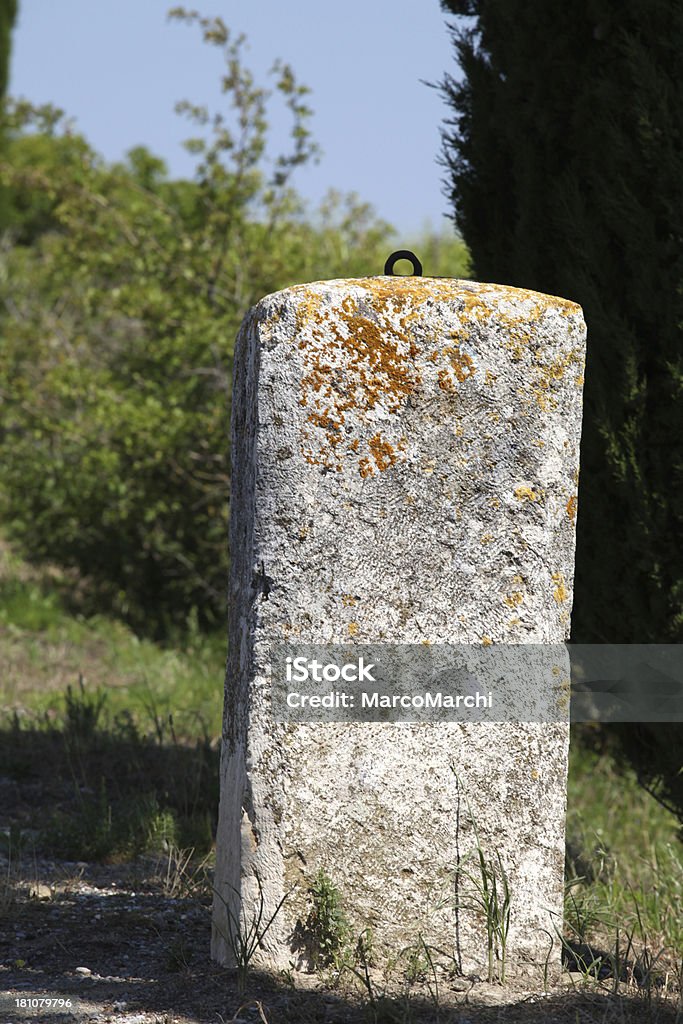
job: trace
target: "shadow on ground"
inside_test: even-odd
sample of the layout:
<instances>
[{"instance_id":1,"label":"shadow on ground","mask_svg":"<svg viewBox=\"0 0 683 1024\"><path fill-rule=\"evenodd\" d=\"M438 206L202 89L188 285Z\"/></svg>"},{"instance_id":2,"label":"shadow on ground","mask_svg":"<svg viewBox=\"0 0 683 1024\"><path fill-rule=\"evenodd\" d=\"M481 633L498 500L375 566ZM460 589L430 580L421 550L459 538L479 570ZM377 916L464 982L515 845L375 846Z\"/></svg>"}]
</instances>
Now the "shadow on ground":
<instances>
[{"instance_id":1,"label":"shadow on ground","mask_svg":"<svg viewBox=\"0 0 683 1024\"><path fill-rule=\"evenodd\" d=\"M16 716L0 733L0 827L12 840L15 856L30 846L31 852L69 860L100 861L126 860L155 846L173 845L203 853L211 848L215 832L219 793L219 746L205 737L192 743L183 742L174 735L172 723L157 723L156 731L143 735L129 716L120 714L106 729L99 727L98 697L84 698L80 695L67 704L66 724L58 726L46 722L25 724Z\"/></svg>"},{"instance_id":2,"label":"shadow on ground","mask_svg":"<svg viewBox=\"0 0 683 1024\"><path fill-rule=\"evenodd\" d=\"M347 1022L472 1024L556 1022L560 1024L675 1024L680 1018L672 1001L621 985L619 995L610 994L611 981L582 990L565 987L547 996L506 990L501 987L444 980L437 992L419 984L390 998L383 995L381 977L374 981L372 994L349 976L336 988L316 977L251 973L243 997L238 994L235 973L210 962L210 899L207 893L190 898L166 896L163 872L149 860L130 865L89 865L35 860L12 867L12 888L5 887L0 932L0 1019L4 1024L28 1020L53 1024L115 1021L120 1024L169 1024L173 1022L266 1021L270 1024L294 1024ZM70 1014L54 1012L16 1000L71 999Z\"/></svg>"},{"instance_id":3,"label":"shadow on ground","mask_svg":"<svg viewBox=\"0 0 683 1024\"><path fill-rule=\"evenodd\" d=\"M365 986L348 971L336 986L332 977L250 974L244 995L239 995L235 973L210 962L210 883L205 864L185 860L182 847L210 850L217 806L218 751L206 740L189 747L164 734L143 736L124 718L107 731L99 730L97 708L82 699L74 704L64 728L25 726L16 721L0 732L0 1024L26 1021L56 1024L157 1024L240 1021L273 1024L360 1022L375 1024L492 1024L497 1021L512 1024L679 1024L683 1017L659 989L644 990L609 978L573 988L571 981L548 996L444 977L437 988L424 979L389 994L379 973ZM46 1006L45 1000L71 1000L70 1007Z\"/></svg>"}]
</instances>

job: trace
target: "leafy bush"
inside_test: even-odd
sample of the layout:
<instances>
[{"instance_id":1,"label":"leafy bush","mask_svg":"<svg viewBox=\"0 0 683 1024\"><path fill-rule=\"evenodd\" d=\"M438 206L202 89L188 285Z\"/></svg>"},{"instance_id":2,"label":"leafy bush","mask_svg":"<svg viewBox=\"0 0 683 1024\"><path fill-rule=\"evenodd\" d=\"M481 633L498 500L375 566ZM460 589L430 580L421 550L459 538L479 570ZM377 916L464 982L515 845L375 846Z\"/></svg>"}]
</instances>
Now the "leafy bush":
<instances>
[{"instance_id":1,"label":"leafy bush","mask_svg":"<svg viewBox=\"0 0 683 1024\"><path fill-rule=\"evenodd\" d=\"M304 89L286 64L274 67L275 87L292 116L291 151L276 158L267 174L267 95L242 64L240 40L234 41L221 19L205 19L178 9L173 16L199 27L205 40L226 58L221 88L232 106L232 120L184 102L178 109L198 126L199 136L186 143L198 160L194 181L168 181L163 163L141 146L130 152L126 164L106 165L54 108L15 103L8 108L9 156L0 167L0 181L12 196L13 237L5 241L0 264L3 345L0 357L0 514L31 559L49 559L81 571L97 606L116 609L138 628L163 634L194 611L203 627L224 618L229 487L229 401L233 340L244 312L262 295L300 280L378 272L387 253L389 229L356 199L331 195L312 226L289 183L292 170L314 158Z\"/></svg>"}]
</instances>

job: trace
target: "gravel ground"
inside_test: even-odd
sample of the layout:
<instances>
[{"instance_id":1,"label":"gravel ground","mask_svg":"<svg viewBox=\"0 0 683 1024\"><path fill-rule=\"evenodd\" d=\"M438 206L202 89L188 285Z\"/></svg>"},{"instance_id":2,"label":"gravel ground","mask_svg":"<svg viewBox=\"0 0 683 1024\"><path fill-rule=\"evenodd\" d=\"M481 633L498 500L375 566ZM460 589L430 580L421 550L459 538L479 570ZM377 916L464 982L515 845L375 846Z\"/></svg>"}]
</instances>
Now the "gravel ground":
<instances>
[{"instance_id":1,"label":"gravel ground","mask_svg":"<svg viewBox=\"0 0 683 1024\"><path fill-rule=\"evenodd\" d=\"M391 999L381 997L384 981L376 979L374 1002L356 986L330 988L315 976L275 976L252 972L246 994L239 996L234 973L210 962L210 888L186 897L170 897L158 862L108 866L34 860L18 864L0 863L0 1024L24 1021L54 1024L190 1024L241 1022L259 1024L336 1024L340 1022L475 1024L541 1024L585 1024L613 1022L676 1024L676 1001L657 998L649 1003L637 990L616 1000L597 987L578 988L576 977L567 976L562 987L548 996L460 979L443 980L437 1001L427 987L414 986L410 994L394 992Z\"/></svg>"}]
</instances>

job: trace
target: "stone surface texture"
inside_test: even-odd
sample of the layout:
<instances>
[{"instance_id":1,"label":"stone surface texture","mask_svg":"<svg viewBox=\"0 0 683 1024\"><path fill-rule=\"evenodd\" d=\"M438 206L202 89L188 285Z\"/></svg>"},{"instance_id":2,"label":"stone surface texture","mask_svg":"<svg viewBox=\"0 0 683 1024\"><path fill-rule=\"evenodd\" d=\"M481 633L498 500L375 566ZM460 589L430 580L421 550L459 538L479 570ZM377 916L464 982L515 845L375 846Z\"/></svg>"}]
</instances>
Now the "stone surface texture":
<instances>
[{"instance_id":1,"label":"stone surface texture","mask_svg":"<svg viewBox=\"0 0 683 1024\"><path fill-rule=\"evenodd\" d=\"M269 645L274 642L561 643L568 634L572 591L585 330L581 309L570 301L503 286L436 278L380 277L300 285L262 299L246 316L236 346L233 409L230 622L212 953L229 964L236 920L247 926L261 910L264 924L288 893L257 954L257 962L279 968L306 964L305 922L310 908L309 886L321 867L337 887L356 934L369 927L378 964L422 938L452 956L463 971L486 972L486 927L476 908L476 830L485 856L503 865L509 878L511 914L507 953L509 975L541 972L562 913L568 723L274 724L269 713ZM560 964L557 939L549 968Z\"/></svg>"}]
</instances>

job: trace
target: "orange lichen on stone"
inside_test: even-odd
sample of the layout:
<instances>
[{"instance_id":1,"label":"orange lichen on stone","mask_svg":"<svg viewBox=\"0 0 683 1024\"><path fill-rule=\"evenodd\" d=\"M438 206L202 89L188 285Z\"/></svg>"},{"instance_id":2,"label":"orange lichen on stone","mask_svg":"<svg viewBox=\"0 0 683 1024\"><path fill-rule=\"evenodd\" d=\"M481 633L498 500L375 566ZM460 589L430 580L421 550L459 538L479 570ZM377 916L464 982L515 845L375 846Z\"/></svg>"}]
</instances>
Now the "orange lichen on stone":
<instances>
[{"instance_id":1,"label":"orange lichen on stone","mask_svg":"<svg viewBox=\"0 0 683 1024\"><path fill-rule=\"evenodd\" d=\"M305 325L318 311L323 301L323 295L313 292L304 287L305 294L303 300L299 303L296 313L296 320L297 330L300 331Z\"/></svg>"},{"instance_id":2,"label":"orange lichen on stone","mask_svg":"<svg viewBox=\"0 0 683 1024\"><path fill-rule=\"evenodd\" d=\"M446 392L453 392L457 389L450 373L447 370L443 369L438 372L437 377L439 387Z\"/></svg>"},{"instance_id":3,"label":"orange lichen on stone","mask_svg":"<svg viewBox=\"0 0 683 1024\"><path fill-rule=\"evenodd\" d=\"M314 394L319 394L327 405L321 414L308 416L308 422L324 431L326 437L315 446L319 448L318 463L330 468L340 469L329 449L339 443L340 433L350 411L360 415L361 420L380 404L389 413L396 413L421 380L414 364L417 348L405 328L411 312L400 315L406 304L406 296L393 293L384 293L366 309L359 309L359 299L346 295L335 309L304 304L309 328L317 348L302 337L298 346L306 353L309 367L301 382L303 400L306 405ZM377 435L366 443L379 471L383 471L397 461L396 448L385 439ZM374 470L365 454L359 461L361 477L371 476ZM349 450L358 452L363 442L356 436ZM309 435L304 439L313 445L315 440Z\"/></svg>"},{"instance_id":4,"label":"orange lichen on stone","mask_svg":"<svg viewBox=\"0 0 683 1024\"><path fill-rule=\"evenodd\" d=\"M556 401L551 392L555 382L561 380L570 366L578 365L583 369L584 361L582 350L578 348L574 348L548 363L537 364L535 368L535 378L533 390L537 403L542 410L556 407Z\"/></svg>"},{"instance_id":5,"label":"orange lichen on stone","mask_svg":"<svg viewBox=\"0 0 683 1024\"><path fill-rule=\"evenodd\" d=\"M556 603L560 604L566 602L570 596L567 588L563 573L558 571L552 575L554 586L553 596Z\"/></svg>"},{"instance_id":6,"label":"orange lichen on stone","mask_svg":"<svg viewBox=\"0 0 683 1024\"><path fill-rule=\"evenodd\" d=\"M566 510L569 517L572 523L576 521L577 501L577 496L571 496L567 502L566 506Z\"/></svg>"},{"instance_id":7,"label":"orange lichen on stone","mask_svg":"<svg viewBox=\"0 0 683 1024\"><path fill-rule=\"evenodd\" d=\"M511 594L507 595L503 598L505 604L512 608L519 606L522 602L524 597L523 593L519 591L513 591Z\"/></svg>"},{"instance_id":8,"label":"orange lichen on stone","mask_svg":"<svg viewBox=\"0 0 683 1024\"><path fill-rule=\"evenodd\" d=\"M381 433L377 432L368 442L368 446L372 454L379 471L383 472L396 462L398 457L396 453L396 449L382 437Z\"/></svg>"},{"instance_id":9,"label":"orange lichen on stone","mask_svg":"<svg viewBox=\"0 0 683 1024\"><path fill-rule=\"evenodd\" d=\"M465 352L462 352L459 345L453 346L446 346L443 351L449 362L457 381L461 383L465 381L476 373L476 367L470 355Z\"/></svg>"},{"instance_id":10,"label":"orange lichen on stone","mask_svg":"<svg viewBox=\"0 0 683 1024\"><path fill-rule=\"evenodd\" d=\"M527 501L534 502L541 499L543 495L541 490L536 491L531 487L527 485L521 485L516 487L514 493L516 498L521 501Z\"/></svg>"},{"instance_id":11,"label":"orange lichen on stone","mask_svg":"<svg viewBox=\"0 0 683 1024\"><path fill-rule=\"evenodd\" d=\"M477 324L488 325L521 355L533 335L535 321L551 312L569 315L581 312L575 304L528 290L445 279L384 276L298 286L288 290L297 298L295 343L304 357L299 405L315 409L308 418L302 441L308 461L336 471L344 470L339 460L344 436L352 433L343 449L347 455L358 456L358 470L364 478L387 470L400 460L401 447L393 440L390 426L381 438L375 432L373 411L380 407L384 419L400 412L431 375L430 364L436 364L436 382L440 390L450 395L478 372L473 356L463 349L464 340L476 345ZM421 306L442 303L449 321L448 329L452 344L420 353L413 324L423 319ZM543 393L565 371L564 363L540 368L536 389L540 401L547 402ZM494 385L497 375L486 370L486 385Z\"/></svg>"}]
</instances>

